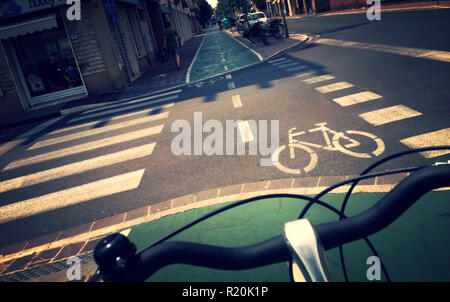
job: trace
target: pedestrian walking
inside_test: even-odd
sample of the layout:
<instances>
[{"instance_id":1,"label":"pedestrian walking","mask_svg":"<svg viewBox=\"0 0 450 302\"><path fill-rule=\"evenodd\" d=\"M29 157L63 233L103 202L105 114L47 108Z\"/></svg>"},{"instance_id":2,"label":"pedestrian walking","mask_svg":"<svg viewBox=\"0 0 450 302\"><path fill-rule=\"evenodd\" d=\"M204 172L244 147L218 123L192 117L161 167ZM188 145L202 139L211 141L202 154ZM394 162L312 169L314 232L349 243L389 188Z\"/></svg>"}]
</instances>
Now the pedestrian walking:
<instances>
[{"instance_id":1,"label":"pedestrian walking","mask_svg":"<svg viewBox=\"0 0 450 302\"><path fill-rule=\"evenodd\" d=\"M168 22L167 21L166 29L164 33L164 43L174 59L176 66L177 69L179 70L181 66L180 56L180 52L181 44L180 38L177 32L174 28L172 28L170 23Z\"/></svg>"}]
</instances>

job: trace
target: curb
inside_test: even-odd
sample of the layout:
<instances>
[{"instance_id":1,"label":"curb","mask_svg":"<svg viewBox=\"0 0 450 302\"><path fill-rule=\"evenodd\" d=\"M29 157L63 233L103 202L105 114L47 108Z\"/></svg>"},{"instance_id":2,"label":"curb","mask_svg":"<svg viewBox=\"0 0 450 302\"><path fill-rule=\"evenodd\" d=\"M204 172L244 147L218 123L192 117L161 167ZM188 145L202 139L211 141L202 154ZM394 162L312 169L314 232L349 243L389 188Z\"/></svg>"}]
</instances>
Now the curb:
<instances>
[{"instance_id":1,"label":"curb","mask_svg":"<svg viewBox=\"0 0 450 302\"><path fill-rule=\"evenodd\" d=\"M10 275L58 262L73 256L80 257L87 254L91 254L97 243L107 235L125 230L142 223L153 221L166 216L184 212L193 209L235 201L253 197L277 193L283 193L307 195L314 195L334 184L350 179L355 176L324 176L320 177L287 178L277 179L233 185L202 191L178 197L112 216L100 219L96 221L22 242L0 248L0 275L3 279ZM362 192L373 193L388 192L401 180L410 173L400 173L361 181L355 188L354 193ZM333 193L345 193L351 185L345 185L334 190Z\"/></svg>"}]
</instances>

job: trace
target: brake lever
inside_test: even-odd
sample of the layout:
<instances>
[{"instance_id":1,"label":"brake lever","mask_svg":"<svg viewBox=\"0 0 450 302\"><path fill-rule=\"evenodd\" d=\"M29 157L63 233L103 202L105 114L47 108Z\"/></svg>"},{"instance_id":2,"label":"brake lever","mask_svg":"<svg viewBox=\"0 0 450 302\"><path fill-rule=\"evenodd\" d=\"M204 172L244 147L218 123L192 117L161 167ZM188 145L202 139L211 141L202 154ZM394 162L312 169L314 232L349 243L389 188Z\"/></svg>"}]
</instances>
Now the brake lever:
<instances>
[{"instance_id":1,"label":"brake lever","mask_svg":"<svg viewBox=\"0 0 450 302\"><path fill-rule=\"evenodd\" d=\"M330 279L324 250L315 230L307 218L285 223L283 234L294 261L295 261L304 277L307 282L329 282Z\"/></svg>"}]
</instances>

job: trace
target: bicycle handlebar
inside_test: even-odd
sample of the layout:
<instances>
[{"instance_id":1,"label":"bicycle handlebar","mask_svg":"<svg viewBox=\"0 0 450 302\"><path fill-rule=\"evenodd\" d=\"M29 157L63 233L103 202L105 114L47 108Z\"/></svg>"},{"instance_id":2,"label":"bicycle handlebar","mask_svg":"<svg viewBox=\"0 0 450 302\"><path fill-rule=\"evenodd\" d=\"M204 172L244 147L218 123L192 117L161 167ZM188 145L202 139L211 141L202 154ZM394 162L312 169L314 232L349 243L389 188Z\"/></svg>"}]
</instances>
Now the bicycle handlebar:
<instances>
[{"instance_id":1,"label":"bicycle handlebar","mask_svg":"<svg viewBox=\"0 0 450 302\"><path fill-rule=\"evenodd\" d=\"M134 255L135 250L129 249L125 252L125 248L115 249L116 254L110 256L111 250L105 249L106 245L113 246L113 240L128 240L117 236L123 236L119 234L114 234L101 241L95 250L94 256L105 281L140 281L144 280L163 267L172 264L187 264L225 270L231 270L248 269L290 260L292 257L284 237L281 235L254 245L237 248L230 248L186 242L168 242L155 245ZM395 188L388 193L376 204L362 213L346 219L316 225L314 228L322 245L325 250L353 241L364 238L383 229L399 217L416 201L427 192L437 188L450 186L450 165L441 165L421 169L402 180ZM110 261L119 254L119 256L134 254L126 259L114 258L118 261Z\"/></svg>"},{"instance_id":2,"label":"bicycle handlebar","mask_svg":"<svg viewBox=\"0 0 450 302\"><path fill-rule=\"evenodd\" d=\"M450 165L441 165L443 166L428 167L421 169L407 177L396 186L378 202L369 209L359 214L340 221L325 223L314 226L317 232L325 250L327 250L346 243L366 237L381 230L390 224L398 218L422 196L426 193L434 189L450 186Z\"/></svg>"}]
</instances>

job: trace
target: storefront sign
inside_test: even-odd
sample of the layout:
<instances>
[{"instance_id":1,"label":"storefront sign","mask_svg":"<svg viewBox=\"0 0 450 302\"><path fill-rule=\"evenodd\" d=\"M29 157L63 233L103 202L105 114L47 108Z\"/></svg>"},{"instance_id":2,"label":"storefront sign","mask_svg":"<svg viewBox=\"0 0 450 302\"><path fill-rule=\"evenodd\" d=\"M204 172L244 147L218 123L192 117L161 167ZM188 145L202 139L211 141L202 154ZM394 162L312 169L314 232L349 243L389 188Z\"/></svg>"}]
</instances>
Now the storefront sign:
<instances>
[{"instance_id":1,"label":"storefront sign","mask_svg":"<svg viewBox=\"0 0 450 302\"><path fill-rule=\"evenodd\" d=\"M12 1L0 2L0 20L3 19L28 13L45 9L63 5L66 5L66 0L16 0Z\"/></svg>"}]
</instances>

